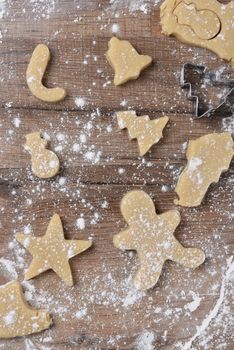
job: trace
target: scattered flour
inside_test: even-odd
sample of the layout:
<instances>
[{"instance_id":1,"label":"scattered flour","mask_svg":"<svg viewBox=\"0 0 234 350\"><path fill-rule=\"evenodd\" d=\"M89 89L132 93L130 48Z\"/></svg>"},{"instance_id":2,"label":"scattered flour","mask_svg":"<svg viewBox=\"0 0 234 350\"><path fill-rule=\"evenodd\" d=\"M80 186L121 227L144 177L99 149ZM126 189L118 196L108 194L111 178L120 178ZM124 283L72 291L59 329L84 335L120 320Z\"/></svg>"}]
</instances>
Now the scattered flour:
<instances>
[{"instance_id":1,"label":"scattered flour","mask_svg":"<svg viewBox=\"0 0 234 350\"><path fill-rule=\"evenodd\" d=\"M95 164L99 162L101 154L101 151L96 151L98 152L93 151L89 151L84 154L84 159L89 162L93 164Z\"/></svg>"},{"instance_id":2,"label":"scattered flour","mask_svg":"<svg viewBox=\"0 0 234 350\"><path fill-rule=\"evenodd\" d=\"M16 266L15 262L8 259L2 258L0 258L0 266L4 267L6 272L9 276L12 279L16 279L18 278L18 274L15 267ZM1 269L1 272L4 273L4 270Z\"/></svg>"},{"instance_id":3,"label":"scattered flour","mask_svg":"<svg viewBox=\"0 0 234 350\"><path fill-rule=\"evenodd\" d=\"M77 97L76 96L75 101L76 106L82 109L84 109L84 108L86 104L86 99L83 97Z\"/></svg>"},{"instance_id":4,"label":"scattered flour","mask_svg":"<svg viewBox=\"0 0 234 350\"><path fill-rule=\"evenodd\" d=\"M81 217L77 219L76 222L76 227L81 230L84 230L85 228L85 221L83 217Z\"/></svg>"},{"instance_id":5,"label":"scattered flour","mask_svg":"<svg viewBox=\"0 0 234 350\"><path fill-rule=\"evenodd\" d=\"M118 33L120 30L120 26L118 24L114 23L111 28L112 32L114 33Z\"/></svg>"},{"instance_id":6,"label":"scattered flour","mask_svg":"<svg viewBox=\"0 0 234 350\"><path fill-rule=\"evenodd\" d=\"M57 0L29 0L28 5L30 6L31 10L34 15L34 20L47 19L48 19L52 16L50 15L55 12L56 6L57 5L59 1Z\"/></svg>"},{"instance_id":7,"label":"scattered flour","mask_svg":"<svg viewBox=\"0 0 234 350\"><path fill-rule=\"evenodd\" d=\"M153 344L155 337L154 332L146 330L143 330L139 337L138 337L136 346L138 350L156 350Z\"/></svg>"},{"instance_id":8,"label":"scattered flour","mask_svg":"<svg viewBox=\"0 0 234 350\"><path fill-rule=\"evenodd\" d=\"M202 160L200 158L194 157L195 158L191 158L189 162L188 169L188 170L191 174L196 171L199 166L200 165L202 164Z\"/></svg>"},{"instance_id":9,"label":"scattered flour","mask_svg":"<svg viewBox=\"0 0 234 350\"><path fill-rule=\"evenodd\" d=\"M110 9L115 12L115 11L127 9L131 13L135 13L133 12L139 11L145 14L149 13L153 7L157 6L161 1L162 0L110 0Z\"/></svg>"},{"instance_id":10,"label":"scattered flour","mask_svg":"<svg viewBox=\"0 0 234 350\"><path fill-rule=\"evenodd\" d=\"M85 309L82 309L77 312L76 313L75 315L77 319L82 319L87 313L87 308L83 308Z\"/></svg>"},{"instance_id":11,"label":"scattered flour","mask_svg":"<svg viewBox=\"0 0 234 350\"><path fill-rule=\"evenodd\" d=\"M13 119L13 124L16 128L20 128L19 127L21 123L21 122L20 118L16 117Z\"/></svg>"},{"instance_id":12,"label":"scattered flour","mask_svg":"<svg viewBox=\"0 0 234 350\"><path fill-rule=\"evenodd\" d=\"M234 115L230 116L232 117L223 118L222 121L222 130L228 132L232 133L233 135L234 131Z\"/></svg>"},{"instance_id":13,"label":"scattered flour","mask_svg":"<svg viewBox=\"0 0 234 350\"><path fill-rule=\"evenodd\" d=\"M196 332L192 338L184 344L180 343L177 344L177 348L179 347L180 350L190 350L195 340L201 336L209 326L211 322L215 319L219 312L225 297L225 292L226 286L232 275L234 271L234 264L233 257L230 257L227 262L227 269L222 281L220 291L219 297L215 304L213 308L207 316L203 321L199 327L198 325Z\"/></svg>"},{"instance_id":14,"label":"scattered flour","mask_svg":"<svg viewBox=\"0 0 234 350\"><path fill-rule=\"evenodd\" d=\"M59 184L60 186L64 186L66 183L66 178L64 177L60 177L59 180Z\"/></svg>"},{"instance_id":15,"label":"scattered flour","mask_svg":"<svg viewBox=\"0 0 234 350\"><path fill-rule=\"evenodd\" d=\"M0 0L0 19L2 19L5 13L6 7L6 1L4 0Z\"/></svg>"},{"instance_id":16,"label":"scattered flour","mask_svg":"<svg viewBox=\"0 0 234 350\"><path fill-rule=\"evenodd\" d=\"M192 292L191 292L193 300L193 301L189 303L184 306L185 309L191 311L189 312L194 312L200 305L202 298L197 295L196 293Z\"/></svg>"},{"instance_id":17,"label":"scattered flour","mask_svg":"<svg viewBox=\"0 0 234 350\"><path fill-rule=\"evenodd\" d=\"M11 310L13 311L10 311L7 315L3 317L4 321L7 326L13 324L15 322L16 318L17 315L15 310Z\"/></svg>"}]
</instances>

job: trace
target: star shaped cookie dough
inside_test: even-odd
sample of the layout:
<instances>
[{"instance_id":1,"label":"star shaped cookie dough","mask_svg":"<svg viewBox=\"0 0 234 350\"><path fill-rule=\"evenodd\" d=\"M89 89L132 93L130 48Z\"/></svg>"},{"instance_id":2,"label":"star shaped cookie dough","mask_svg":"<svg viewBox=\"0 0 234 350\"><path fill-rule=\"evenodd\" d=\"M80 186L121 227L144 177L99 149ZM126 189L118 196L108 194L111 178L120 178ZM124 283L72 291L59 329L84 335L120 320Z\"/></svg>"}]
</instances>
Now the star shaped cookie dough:
<instances>
[{"instance_id":1,"label":"star shaped cookie dough","mask_svg":"<svg viewBox=\"0 0 234 350\"><path fill-rule=\"evenodd\" d=\"M121 204L121 211L129 227L125 230L114 236L113 240L114 246L120 249L131 250L136 250L140 261L140 268L133 281L136 288L144 290L148 289L154 286L157 282L161 273L163 265L166 260L172 260L187 268L195 268L204 262L205 256L202 250L194 248L184 248L176 239L173 234L180 221L180 215L178 211L172 210L159 215L155 211L154 204L148 194L143 191L131 191L123 197Z\"/></svg>"},{"instance_id":2,"label":"star shaped cookie dough","mask_svg":"<svg viewBox=\"0 0 234 350\"><path fill-rule=\"evenodd\" d=\"M66 240L64 237L64 233L61 220L58 214L54 214L49 224L45 235L41 237L34 237L20 233L16 233L16 239L33 255L33 260L25 275L25 279L28 280L38 275L47 270L51 269L69 286L73 286L73 279L69 263L69 259L87 250L92 244L92 242L88 240Z\"/></svg>"}]
</instances>

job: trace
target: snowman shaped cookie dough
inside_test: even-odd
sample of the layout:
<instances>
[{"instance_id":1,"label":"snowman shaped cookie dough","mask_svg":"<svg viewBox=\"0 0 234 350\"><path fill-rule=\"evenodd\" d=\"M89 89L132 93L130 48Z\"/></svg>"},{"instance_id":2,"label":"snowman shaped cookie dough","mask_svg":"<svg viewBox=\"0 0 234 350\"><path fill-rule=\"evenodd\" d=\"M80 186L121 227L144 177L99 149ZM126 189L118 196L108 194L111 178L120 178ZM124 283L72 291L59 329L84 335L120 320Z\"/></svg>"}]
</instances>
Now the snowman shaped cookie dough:
<instances>
[{"instance_id":1,"label":"snowman shaped cookie dough","mask_svg":"<svg viewBox=\"0 0 234 350\"><path fill-rule=\"evenodd\" d=\"M26 135L26 140L25 149L31 154L32 170L35 175L40 178L45 179L50 178L54 176L58 173L60 165L59 159L55 153L47 149L46 150L47 141L41 137L39 132L34 132Z\"/></svg>"}]
</instances>

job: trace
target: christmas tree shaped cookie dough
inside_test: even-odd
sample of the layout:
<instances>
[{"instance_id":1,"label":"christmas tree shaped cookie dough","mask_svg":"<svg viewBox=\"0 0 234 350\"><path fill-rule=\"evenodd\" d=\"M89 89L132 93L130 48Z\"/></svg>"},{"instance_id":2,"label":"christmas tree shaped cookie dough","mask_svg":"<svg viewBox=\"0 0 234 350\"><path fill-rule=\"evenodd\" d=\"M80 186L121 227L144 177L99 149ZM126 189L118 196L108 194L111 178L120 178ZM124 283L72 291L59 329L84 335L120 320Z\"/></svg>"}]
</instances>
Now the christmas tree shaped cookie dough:
<instances>
[{"instance_id":1,"label":"christmas tree shaped cookie dough","mask_svg":"<svg viewBox=\"0 0 234 350\"><path fill-rule=\"evenodd\" d=\"M23 292L21 286L18 281L14 281L0 287L0 338L13 338L19 336L23 336L42 331L50 327L52 320L49 315L46 311L34 309L26 303Z\"/></svg>"},{"instance_id":2,"label":"christmas tree shaped cookie dough","mask_svg":"<svg viewBox=\"0 0 234 350\"><path fill-rule=\"evenodd\" d=\"M26 140L25 149L29 151L31 155L32 166L32 170L34 174L40 178L46 179L55 176L59 172L60 164L59 160L56 154L51 151L46 149L47 145L47 141L41 137L39 132L36 132L26 135Z\"/></svg>"},{"instance_id":3,"label":"christmas tree shaped cookie dough","mask_svg":"<svg viewBox=\"0 0 234 350\"><path fill-rule=\"evenodd\" d=\"M143 156L150 149L152 145L158 142L162 137L162 132L164 128L168 122L169 118L165 116L154 120L150 120L148 116L137 117L135 111L125 111L116 113L119 127L122 129L127 128L129 133L130 139L137 139L139 148L140 155Z\"/></svg>"},{"instance_id":4,"label":"christmas tree shaped cookie dough","mask_svg":"<svg viewBox=\"0 0 234 350\"><path fill-rule=\"evenodd\" d=\"M38 44L34 50L29 63L26 74L27 83L30 90L34 96L41 100L48 102L57 102L65 98L67 92L63 89L58 87L52 88L46 88L42 82L48 63L50 59L50 52L47 46L43 44Z\"/></svg>"},{"instance_id":5,"label":"christmas tree shaped cookie dough","mask_svg":"<svg viewBox=\"0 0 234 350\"><path fill-rule=\"evenodd\" d=\"M208 134L197 139L190 141L187 149L186 156L188 161L185 168L180 176L175 190L180 200L175 200L175 203L182 206L193 207L200 205L210 185L218 182L222 172L228 170L230 164L234 153L234 144L230 133L215 133L211 134Z\"/></svg>"},{"instance_id":6,"label":"christmas tree shaped cookie dough","mask_svg":"<svg viewBox=\"0 0 234 350\"><path fill-rule=\"evenodd\" d=\"M166 260L172 260L185 267L194 269L204 262L205 256L203 252L199 249L193 248L184 248L176 239L173 234L180 221L180 215L178 211L172 210L159 215L156 214L154 204L149 195L142 191L135 190L126 194L122 200L121 205L121 211L123 216L128 224L128 228L113 237L113 242L115 247L121 249L132 250L136 250L140 263L140 268L134 279L134 284L136 288L144 290L148 289L154 286L157 282L161 273L163 265Z\"/></svg>"},{"instance_id":7,"label":"christmas tree shaped cookie dough","mask_svg":"<svg viewBox=\"0 0 234 350\"><path fill-rule=\"evenodd\" d=\"M161 22L162 30L165 35L173 35L181 41L193 45L206 48L216 53L219 57L228 61L234 66L234 27L233 23L234 13L234 1L231 1L227 4L223 4L216 0L165 0L161 6Z\"/></svg>"},{"instance_id":8,"label":"christmas tree shaped cookie dough","mask_svg":"<svg viewBox=\"0 0 234 350\"><path fill-rule=\"evenodd\" d=\"M33 255L33 260L25 275L26 281L38 275L47 270L51 269L69 286L73 286L73 280L71 270L69 263L69 259L87 250L92 244L92 242L88 240L66 240L64 237L64 233L62 223L58 214L54 214L49 224L45 235L41 237L34 237L29 235L25 235L21 233L16 233L16 239Z\"/></svg>"},{"instance_id":9,"label":"christmas tree shaped cookie dough","mask_svg":"<svg viewBox=\"0 0 234 350\"><path fill-rule=\"evenodd\" d=\"M145 55L140 55L131 44L129 41L124 40L120 40L116 37L112 37L108 44L108 50L106 55L108 60L110 64L113 68L115 72L114 83L117 86L125 83L130 80L136 79L140 76L141 71L150 65L152 61L152 57Z\"/></svg>"}]
</instances>

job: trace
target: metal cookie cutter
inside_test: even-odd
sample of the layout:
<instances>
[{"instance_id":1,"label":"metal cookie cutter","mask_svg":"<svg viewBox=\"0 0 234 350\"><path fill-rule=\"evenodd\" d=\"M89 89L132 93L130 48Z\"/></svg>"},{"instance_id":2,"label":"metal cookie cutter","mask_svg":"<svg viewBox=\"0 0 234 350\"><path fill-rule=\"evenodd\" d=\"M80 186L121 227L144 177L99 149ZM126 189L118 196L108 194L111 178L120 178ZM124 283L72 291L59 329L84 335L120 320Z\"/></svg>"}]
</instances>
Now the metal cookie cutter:
<instances>
[{"instance_id":1,"label":"metal cookie cutter","mask_svg":"<svg viewBox=\"0 0 234 350\"><path fill-rule=\"evenodd\" d=\"M181 77L180 84L182 88L188 89L188 99L194 102L195 117L197 118L208 117L215 114L220 115L234 114L234 80L227 81L229 80L218 80L215 73L209 72L205 66L189 63L185 63L182 68L181 73ZM230 90L222 98L218 105L215 107L213 106L206 109L200 107L200 101L198 96L193 94L193 90L191 80L191 74L196 74L200 76L203 81L208 81L209 85L223 87Z\"/></svg>"}]
</instances>

